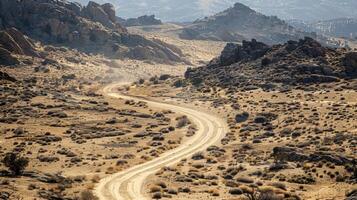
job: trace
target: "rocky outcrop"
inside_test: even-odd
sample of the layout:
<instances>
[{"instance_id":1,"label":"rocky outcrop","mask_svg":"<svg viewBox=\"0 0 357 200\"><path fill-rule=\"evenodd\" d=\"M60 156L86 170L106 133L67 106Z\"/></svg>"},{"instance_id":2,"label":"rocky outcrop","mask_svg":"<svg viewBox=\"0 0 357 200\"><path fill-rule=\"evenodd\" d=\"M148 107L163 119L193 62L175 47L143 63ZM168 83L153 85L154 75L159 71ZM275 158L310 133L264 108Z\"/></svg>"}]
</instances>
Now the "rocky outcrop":
<instances>
[{"instance_id":1,"label":"rocky outcrop","mask_svg":"<svg viewBox=\"0 0 357 200\"><path fill-rule=\"evenodd\" d=\"M308 161L313 162L325 161L336 164L337 165L347 165L353 163L352 159L350 159L344 156L335 154L336 153L330 152L325 152L319 151L309 154L305 154L298 150L298 149L290 147L275 147L273 150L273 154L272 154L275 158L276 159L281 161L298 162L304 162Z\"/></svg>"},{"instance_id":2,"label":"rocky outcrop","mask_svg":"<svg viewBox=\"0 0 357 200\"><path fill-rule=\"evenodd\" d=\"M282 45L268 46L255 40L249 41L244 41L242 45L236 44L228 44L219 57L211 61L209 65L194 69L190 69L185 73L185 77L194 85L199 86L206 86L210 87L215 86L237 90L247 90L251 88L260 88L268 90L281 88L307 86L311 86L322 83L329 83L338 82L343 79L357 78L356 61L356 52L347 53L345 49L333 49L324 47L316 41L310 38L306 38L298 41L289 41ZM197 85L197 79L201 81Z\"/></svg>"},{"instance_id":3,"label":"rocky outcrop","mask_svg":"<svg viewBox=\"0 0 357 200\"><path fill-rule=\"evenodd\" d=\"M19 60L15 57L10 54L12 53L7 50L1 47L0 48L0 65L14 65L19 64Z\"/></svg>"},{"instance_id":4,"label":"rocky outcrop","mask_svg":"<svg viewBox=\"0 0 357 200\"><path fill-rule=\"evenodd\" d=\"M135 18L130 18L126 20L122 19L122 23L125 27L138 26L142 26L157 25L161 25L162 23L162 21L158 19L155 18L155 15L149 15L151 16L146 15Z\"/></svg>"},{"instance_id":5,"label":"rocky outcrop","mask_svg":"<svg viewBox=\"0 0 357 200\"><path fill-rule=\"evenodd\" d=\"M193 39L214 40L232 42L239 42L243 40L250 40L254 38L265 43L270 44L283 43L289 40L297 40L306 36L313 37L317 37L313 34L312 34L296 30L294 28L278 18L274 16L266 16L253 10L250 8L240 3L236 3L234 6L224 11L213 16L207 17L203 19L195 21L192 25L186 26L180 35L181 38L186 39Z\"/></svg>"},{"instance_id":6,"label":"rocky outcrop","mask_svg":"<svg viewBox=\"0 0 357 200\"><path fill-rule=\"evenodd\" d=\"M23 50L21 48L13 38L5 31L1 31L0 34L0 42L1 46L10 52L17 54L23 54Z\"/></svg>"},{"instance_id":7,"label":"rocky outcrop","mask_svg":"<svg viewBox=\"0 0 357 200\"><path fill-rule=\"evenodd\" d=\"M0 64L5 65L12 65L19 64L19 61L12 54L24 55L31 56L39 57L39 55L34 46L30 41L29 39L16 29L14 28L10 28L3 31L0 31Z\"/></svg>"},{"instance_id":8,"label":"rocky outcrop","mask_svg":"<svg viewBox=\"0 0 357 200\"><path fill-rule=\"evenodd\" d=\"M251 42L244 41L243 40L242 45L232 43L228 43L224 49L223 50L219 58L217 63L223 66L227 66L244 60L253 60L261 57L269 50L269 46L263 43L257 41L253 39Z\"/></svg>"},{"instance_id":9,"label":"rocky outcrop","mask_svg":"<svg viewBox=\"0 0 357 200\"><path fill-rule=\"evenodd\" d=\"M20 54L30 56L39 57L39 55L35 48L33 44L28 38L15 28L10 28L3 31L0 31L0 45L2 46L9 51L16 54Z\"/></svg>"},{"instance_id":10,"label":"rocky outcrop","mask_svg":"<svg viewBox=\"0 0 357 200\"><path fill-rule=\"evenodd\" d=\"M69 2L65 0L28 0L24 1L0 0L0 20L5 28L14 27L32 38L48 44L63 45L83 51L91 53L100 53L110 57L118 58L130 56L135 59L152 59L158 62L170 62L185 61L172 50L170 46L163 43L158 43L140 36L129 34L116 20L114 8L111 4L105 4L101 5L90 1L87 6L83 7L77 3ZM142 52L136 57L138 49Z\"/></svg>"},{"instance_id":11,"label":"rocky outcrop","mask_svg":"<svg viewBox=\"0 0 357 200\"><path fill-rule=\"evenodd\" d=\"M117 29L122 32L126 31L125 29L121 27L121 25L117 22L115 14L115 9L113 5L108 3L101 5L92 1L90 1L87 6L83 8L82 12L82 16L91 20L95 22L98 22L107 27L113 29Z\"/></svg>"}]
</instances>

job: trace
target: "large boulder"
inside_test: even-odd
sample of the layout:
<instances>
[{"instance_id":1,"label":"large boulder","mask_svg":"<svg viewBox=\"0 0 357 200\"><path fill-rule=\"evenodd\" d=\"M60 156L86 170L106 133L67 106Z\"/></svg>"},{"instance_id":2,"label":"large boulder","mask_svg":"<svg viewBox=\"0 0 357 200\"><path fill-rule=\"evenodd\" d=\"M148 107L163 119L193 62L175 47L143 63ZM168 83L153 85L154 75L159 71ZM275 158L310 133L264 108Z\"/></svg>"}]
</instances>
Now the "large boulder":
<instances>
[{"instance_id":1,"label":"large boulder","mask_svg":"<svg viewBox=\"0 0 357 200\"><path fill-rule=\"evenodd\" d=\"M21 49L24 54L28 56L40 57L33 44L28 38L15 28L10 28L5 31L11 36Z\"/></svg>"},{"instance_id":2,"label":"large boulder","mask_svg":"<svg viewBox=\"0 0 357 200\"><path fill-rule=\"evenodd\" d=\"M124 26L130 27L131 26L145 26L154 25L158 25L162 24L162 21L158 19L155 18L155 15L149 15L151 16L146 15L135 18L130 18L126 20L123 21Z\"/></svg>"},{"instance_id":3,"label":"large boulder","mask_svg":"<svg viewBox=\"0 0 357 200\"><path fill-rule=\"evenodd\" d=\"M258 42L254 39L250 41L243 41L242 45L232 43L228 43L222 52L220 57L219 58L219 64L223 66L227 66L232 64L235 63L246 60L253 60L262 57L269 50L269 46L263 43L259 42Z\"/></svg>"},{"instance_id":4,"label":"large boulder","mask_svg":"<svg viewBox=\"0 0 357 200\"><path fill-rule=\"evenodd\" d=\"M114 6L108 3L103 5L90 1L87 6L83 9L83 15L88 18L96 22L98 22L107 27L111 28L115 28L116 26L116 22Z\"/></svg>"},{"instance_id":5,"label":"large boulder","mask_svg":"<svg viewBox=\"0 0 357 200\"><path fill-rule=\"evenodd\" d=\"M4 48L0 47L0 65L14 65L19 64L19 63L18 59L11 55L11 52L10 52Z\"/></svg>"},{"instance_id":6,"label":"large boulder","mask_svg":"<svg viewBox=\"0 0 357 200\"><path fill-rule=\"evenodd\" d=\"M108 16L109 20L110 20L114 23L115 23L117 19L116 18L116 14L115 9L113 5L109 3L105 3L107 4L104 4L101 6L104 11L105 11Z\"/></svg>"},{"instance_id":7,"label":"large boulder","mask_svg":"<svg viewBox=\"0 0 357 200\"><path fill-rule=\"evenodd\" d=\"M12 55L13 54L32 56L40 57L38 53L36 51L33 45L21 32L14 28L10 28L3 31L0 31L0 59L1 57L0 64L3 65L14 65L19 64L19 62L17 58Z\"/></svg>"},{"instance_id":8,"label":"large boulder","mask_svg":"<svg viewBox=\"0 0 357 200\"><path fill-rule=\"evenodd\" d=\"M10 52L17 54L24 54L23 50L22 49L19 45L9 33L5 31L0 31L0 43L2 47Z\"/></svg>"}]
</instances>

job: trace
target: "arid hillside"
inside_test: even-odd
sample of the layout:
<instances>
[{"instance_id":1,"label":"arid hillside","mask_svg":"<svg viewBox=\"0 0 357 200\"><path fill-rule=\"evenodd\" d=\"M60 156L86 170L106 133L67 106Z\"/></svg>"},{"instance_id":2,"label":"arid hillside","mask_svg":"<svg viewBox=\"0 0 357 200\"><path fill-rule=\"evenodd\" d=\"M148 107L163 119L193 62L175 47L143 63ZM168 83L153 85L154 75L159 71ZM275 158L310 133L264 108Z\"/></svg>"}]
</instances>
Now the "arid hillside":
<instances>
[{"instance_id":1,"label":"arid hillside","mask_svg":"<svg viewBox=\"0 0 357 200\"><path fill-rule=\"evenodd\" d=\"M317 38L316 34L300 31L289 25L287 23L275 16L267 16L255 11L244 4L236 3L234 6L212 16L197 20L191 25L186 26L180 35L184 39L192 39L215 40L230 42L239 42L246 40L256 39L263 42L270 44L282 43L291 40L296 40L307 36Z\"/></svg>"},{"instance_id":2,"label":"arid hillside","mask_svg":"<svg viewBox=\"0 0 357 200\"><path fill-rule=\"evenodd\" d=\"M89 53L100 53L112 58L126 58L142 60L152 60L162 63L186 62L182 55L169 45L162 42L157 42L138 35L131 34L117 22L116 14L113 5L107 3L102 5L92 2L85 6L75 3L64 1L47 0L35 1L36 0L22 1L0 0L0 28L16 28L33 39L49 44L74 48Z\"/></svg>"}]
</instances>

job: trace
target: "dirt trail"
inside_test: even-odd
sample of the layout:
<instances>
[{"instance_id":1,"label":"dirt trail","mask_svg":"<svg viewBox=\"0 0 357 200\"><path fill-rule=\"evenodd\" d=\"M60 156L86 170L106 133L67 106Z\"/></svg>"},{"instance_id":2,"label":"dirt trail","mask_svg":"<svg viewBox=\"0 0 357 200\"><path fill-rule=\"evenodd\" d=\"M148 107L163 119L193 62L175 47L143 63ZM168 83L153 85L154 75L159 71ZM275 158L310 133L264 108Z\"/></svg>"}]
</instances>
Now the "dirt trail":
<instances>
[{"instance_id":1,"label":"dirt trail","mask_svg":"<svg viewBox=\"0 0 357 200\"><path fill-rule=\"evenodd\" d=\"M169 151L150 161L133 167L102 179L96 187L95 192L100 200L141 200L150 199L143 190L143 187L148 176L154 174L163 167L172 165L178 163L181 159L189 157L195 153L204 150L210 146L216 144L218 144L228 130L228 126L224 120L218 117L193 109L171 104L156 102L134 97L127 96L115 92L115 88L119 85L108 85L104 90L104 93L109 96L115 98L119 98L131 100L138 100L147 102L150 107L154 107L162 109L168 109L186 116L197 126L198 130L194 136L174 150Z\"/></svg>"}]
</instances>

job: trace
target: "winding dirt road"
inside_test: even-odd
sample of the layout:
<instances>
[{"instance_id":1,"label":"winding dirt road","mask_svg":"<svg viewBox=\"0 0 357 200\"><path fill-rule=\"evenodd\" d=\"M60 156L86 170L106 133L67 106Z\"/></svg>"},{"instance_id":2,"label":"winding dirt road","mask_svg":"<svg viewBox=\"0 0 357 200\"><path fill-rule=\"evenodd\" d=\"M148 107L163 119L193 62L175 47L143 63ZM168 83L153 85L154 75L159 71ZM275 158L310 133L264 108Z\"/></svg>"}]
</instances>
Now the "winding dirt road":
<instances>
[{"instance_id":1,"label":"winding dirt road","mask_svg":"<svg viewBox=\"0 0 357 200\"><path fill-rule=\"evenodd\" d=\"M131 100L138 100L147 102L150 107L154 107L162 109L168 109L186 116L197 126L198 130L194 136L174 150L169 151L150 161L133 167L102 179L96 187L95 192L100 200L143 200L150 199L143 190L146 178L155 173L163 167L172 165L178 163L181 159L189 157L195 153L204 150L210 146L219 143L220 141L228 130L228 126L224 120L218 117L199 111L193 109L171 104L156 102L134 97L127 96L114 92L118 85L109 85L104 89L104 93L109 96L115 98L119 98Z\"/></svg>"}]
</instances>

